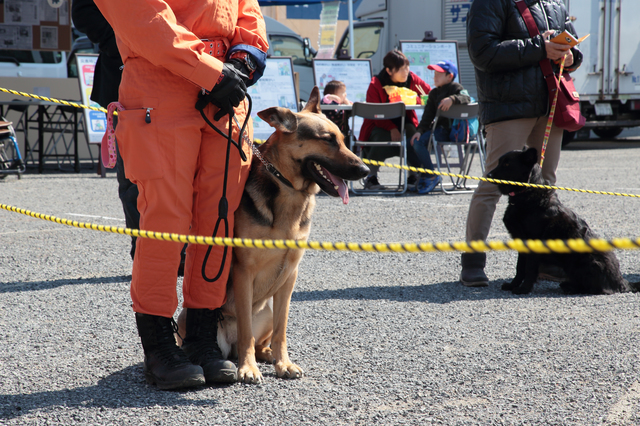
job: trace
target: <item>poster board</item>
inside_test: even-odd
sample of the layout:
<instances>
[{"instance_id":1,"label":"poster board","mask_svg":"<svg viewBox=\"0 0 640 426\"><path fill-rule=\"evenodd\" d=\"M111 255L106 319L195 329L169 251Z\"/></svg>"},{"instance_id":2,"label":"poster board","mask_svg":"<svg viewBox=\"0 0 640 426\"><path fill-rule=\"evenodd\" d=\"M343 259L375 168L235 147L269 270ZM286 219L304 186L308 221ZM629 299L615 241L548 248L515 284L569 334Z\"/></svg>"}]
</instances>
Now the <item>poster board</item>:
<instances>
[{"instance_id":1,"label":"poster board","mask_svg":"<svg viewBox=\"0 0 640 426\"><path fill-rule=\"evenodd\" d=\"M366 102L366 93L372 78L372 72L371 61L367 59L337 60L335 59L313 59L314 82L322 94L325 86L329 81L336 80L344 82L347 89L347 98L352 102Z\"/></svg>"},{"instance_id":2,"label":"poster board","mask_svg":"<svg viewBox=\"0 0 640 426\"><path fill-rule=\"evenodd\" d=\"M347 99L352 102L366 102L366 94L372 79L372 68L370 59L354 59L348 60L326 59L313 59L314 83L319 89L322 97L325 85L330 81L335 80L344 82L347 90ZM356 116L352 131L355 137L358 137L363 121L361 117Z\"/></svg>"},{"instance_id":3,"label":"poster board","mask_svg":"<svg viewBox=\"0 0 640 426\"><path fill-rule=\"evenodd\" d=\"M247 90L252 99L252 107L251 116L253 120L253 140L265 140L273 133L274 129L267 123L257 116L258 112L271 107L276 106L284 107L296 112L298 111L298 98L295 87L294 78L293 63L291 57L279 57L275 58L267 58L266 65L263 75L256 83Z\"/></svg>"},{"instance_id":4,"label":"poster board","mask_svg":"<svg viewBox=\"0 0 640 426\"><path fill-rule=\"evenodd\" d=\"M93 81L96 63L98 58L98 54L77 54L76 59L82 104L100 108L100 105L90 100L93 85ZM101 143L107 124L106 115L104 112L87 109L83 109L85 125L85 134L89 143Z\"/></svg>"},{"instance_id":5,"label":"poster board","mask_svg":"<svg viewBox=\"0 0 640 426\"><path fill-rule=\"evenodd\" d=\"M454 63L459 71L454 81L460 83L460 67L458 57L458 48L457 41L441 41L429 42L407 41L400 41L400 49L410 61L410 70L432 87L435 87L433 77L434 71L427 69L428 65L437 63L442 60L448 60Z\"/></svg>"},{"instance_id":6,"label":"poster board","mask_svg":"<svg viewBox=\"0 0 640 426\"><path fill-rule=\"evenodd\" d=\"M13 50L71 51L72 34L70 13L71 9L70 0L3 0L0 9L0 49Z\"/></svg>"}]
</instances>

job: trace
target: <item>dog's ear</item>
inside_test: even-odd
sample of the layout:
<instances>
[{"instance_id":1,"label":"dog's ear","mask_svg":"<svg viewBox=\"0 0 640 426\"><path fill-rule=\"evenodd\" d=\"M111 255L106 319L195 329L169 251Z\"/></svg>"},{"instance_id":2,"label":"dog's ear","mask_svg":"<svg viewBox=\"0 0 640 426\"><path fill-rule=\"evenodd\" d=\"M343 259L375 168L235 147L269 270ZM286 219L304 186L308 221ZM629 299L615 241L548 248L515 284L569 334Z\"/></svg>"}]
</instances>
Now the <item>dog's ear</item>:
<instances>
[{"instance_id":1,"label":"dog's ear","mask_svg":"<svg viewBox=\"0 0 640 426\"><path fill-rule=\"evenodd\" d=\"M256 113L257 115L275 129L284 133L294 133L297 129L297 119L294 113L289 110L290 109L279 107L272 107Z\"/></svg>"},{"instance_id":2,"label":"dog's ear","mask_svg":"<svg viewBox=\"0 0 640 426\"><path fill-rule=\"evenodd\" d=\"M306 111L319 114L321 113L320 100L319 88L315 85L310 94L308 101L302 111Z\"/></svg>"},{"instance_id":3,"label":"dog's ear","mask_svg":"<svg viewBox=\"0 0 640 426\"><path fill-rule=\"evenodd\" d=\"M535 164L538 160L538 152L536 148L531 147L531 148L526 149L524 153L524 157L527 164Z\"/></svg>"}]
</instances>

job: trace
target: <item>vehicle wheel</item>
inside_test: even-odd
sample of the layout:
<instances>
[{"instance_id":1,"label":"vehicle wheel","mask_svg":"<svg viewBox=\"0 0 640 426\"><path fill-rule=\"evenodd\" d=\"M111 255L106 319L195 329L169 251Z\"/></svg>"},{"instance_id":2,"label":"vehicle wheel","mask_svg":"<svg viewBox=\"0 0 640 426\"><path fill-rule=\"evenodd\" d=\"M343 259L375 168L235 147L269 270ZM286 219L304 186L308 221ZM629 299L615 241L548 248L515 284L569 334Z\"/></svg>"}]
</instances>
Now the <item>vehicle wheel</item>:
<instances>
[{"instance_id":1,"label":"vehicle wheel","mask_svg":"<svg viewBox=\"0 0 640 426\"><path fill-rule=\"evenodd\" d=\"M602 127L600 128L595 128L594 127L593 132L602 139L609 139L614 138L620 134L623 130L621 127Z\"/></svg>"},{"instance_id":2,"label":"vehicle wheel","mask_svg":"<svg viewBox=\"0 0 640 426\"><path fill-rule=\"evenodd\" d=\"M574 140L576 133L577 132L570 132L565 130L563 133L562 144L562 148L566 147L568 144Z\"/></svg>"}]
</instances>

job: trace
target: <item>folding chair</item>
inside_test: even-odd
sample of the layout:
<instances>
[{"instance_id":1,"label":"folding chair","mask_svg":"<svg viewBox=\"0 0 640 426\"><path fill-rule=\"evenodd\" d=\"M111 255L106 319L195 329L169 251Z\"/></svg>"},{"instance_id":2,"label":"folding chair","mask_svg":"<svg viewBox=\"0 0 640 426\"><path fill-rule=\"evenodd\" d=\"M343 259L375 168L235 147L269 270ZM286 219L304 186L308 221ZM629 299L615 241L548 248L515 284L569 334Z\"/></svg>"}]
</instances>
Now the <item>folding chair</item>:
<instances>
[{"instance_id":1,"label":"folding chair","mask_svg":"<svg viewBox=\"0 0 640 426\"><path fill-rule=\"evenodd\" d=\"M462 175L468 175L476 152L479 154L482 173L484 176L484 142L481 125L476 136L459 142L447 141L440 141L435 138L435 131L439 118L467 120L477 118L479 105L475 103L472 104L455 104L447 111L438 110L433 125L429 142L430 149L435 154L437 171L443 172L443 165L446 165L446 172ZM440 188L445 194L460 193L468 193L473 192L477 185L467 185L467 179L462 177L454 176L441 176ZM455 147L458 155L458 162L451 162L444 147Z\"/></svg>"},{"instance_id":2,"label":"folding chair","mask_svg":"<svg viewBox=\"0 0 640 426\"><path fill-rule=\"evenodd\" d=\"M357 140L352 132L350 139L350 148L357 155L362 158L366 158L363 148L381 146L399 147L400 166L406 166L406 144L404 132L406 109L404 102L386 103L368 103L356 102L352 105L351 126L352 131L355 127L355 121L356 117L360 117L373 120L387 120L396 118L400 118L401 123L400 132L402 136L400 141L361 141ZM397 195L404 194L407 189L407 178L408 174L407 170L399 168L398 181L398 185L385 185L378 189L374 189L356 188L353 181L349 184L352 192L357 195L372 194L393 194Z\"/></svg>"}]
</instances>

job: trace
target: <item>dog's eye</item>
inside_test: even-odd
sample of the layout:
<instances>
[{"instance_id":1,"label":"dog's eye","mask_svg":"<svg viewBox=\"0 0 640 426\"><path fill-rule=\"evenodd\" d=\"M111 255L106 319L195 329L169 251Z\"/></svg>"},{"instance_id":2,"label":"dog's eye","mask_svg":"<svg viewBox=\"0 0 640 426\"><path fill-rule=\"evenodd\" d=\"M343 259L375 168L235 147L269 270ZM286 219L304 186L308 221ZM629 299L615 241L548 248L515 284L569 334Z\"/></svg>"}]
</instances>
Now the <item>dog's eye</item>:
<instances>
[{"instance_id":1,"label":"dog's eye","mask_svg":"<svg viewBox=\"0 0 640 426\"><path fill-rule=\"evenodd\" d=\"M337 145L337 142L336 137L334 134L330 134L330 135L320 138L322 140L332 145Z\"/></svg>"}]
</instances>

